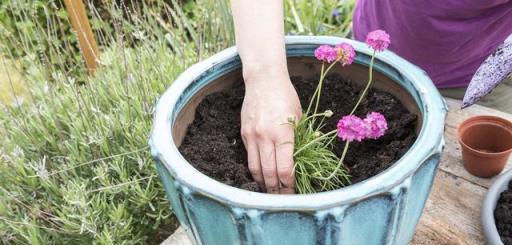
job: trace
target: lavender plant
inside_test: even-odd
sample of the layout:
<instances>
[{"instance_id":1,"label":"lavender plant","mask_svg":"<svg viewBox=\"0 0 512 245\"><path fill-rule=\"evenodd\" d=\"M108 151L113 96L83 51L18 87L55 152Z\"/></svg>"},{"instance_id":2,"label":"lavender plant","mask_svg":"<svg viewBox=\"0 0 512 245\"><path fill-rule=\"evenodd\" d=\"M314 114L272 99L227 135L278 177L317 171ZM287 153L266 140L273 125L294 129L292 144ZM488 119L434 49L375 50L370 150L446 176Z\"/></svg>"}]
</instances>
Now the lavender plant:
<instances>
[{"instance_id":1,"label":"lavender plant","mask_svg":"<svg viewBox=\"0 0 512 245\"><path fill-rule=\"evenodd\" d=\"M0 81L0 92L8 102L0 104L0 217L0 244L145 244L158 243L172 233L177 225L146 145L151 122L151 107L163 90L187 67L233 44L234 35L227 1L201 0L192 1L154 0L85 1L93 30L102 47L101 66L94 76L89 76L76 46L76 35L69 31L69 22L61 0L0 0L0 74ZM334 2L326 0L316 1L286 1L285 23L287 32L294 33L346 36L350 32L351 15L355 0ZM331 16L333 7L341 11L335 21ZM17 65L4 65L12 62Z\"/></svg>"},{"instance_id":2,"label":"lavender plant","mask_svg":"<svg viewBox=\"0 0 512 245\"><path fill-rule=\"evenodd\" d=\"M202 17L208 11L208 19L193 21L181 11L176 1L167 1L177 5L166 4L159 0L150 1L160 7L155 9L145 1L139 1L142 10L129 8L130 16L122 15L124 8L123 1L106 1L104 9L112 11L112 19L104 20L91 1L87 1L92 24L98 39L103 43L99 68L94 75L89 75L77 51L71 48L76 41L73 33L61 33L61 27L69 25L64 10L55 8L54 1L46 1L14 0L0 2L0 17L11 18L22 31L13 35L11 30L0 24L0 72L6 76L0 76L0 93L7 91L6 102L0 104L0 244L138 244L159 243L173 232L177 224L147 147L147 140L152 124L152 107L158 97L182 71L203 57L208 56L229 45L228 40L203 36L195 40L190 32L211 33L202 29L204 25L218 33L229 32L216 12L211 13L213 1L194 1L194 13ZM2 15L5 6L11 15ZM35 17L45 15L44 22ZM17 81L24 89L17 89ZM113 25L115 30L107 29ZM17 64L5 66L11 62Z\"/></svg>"}]
</instances>

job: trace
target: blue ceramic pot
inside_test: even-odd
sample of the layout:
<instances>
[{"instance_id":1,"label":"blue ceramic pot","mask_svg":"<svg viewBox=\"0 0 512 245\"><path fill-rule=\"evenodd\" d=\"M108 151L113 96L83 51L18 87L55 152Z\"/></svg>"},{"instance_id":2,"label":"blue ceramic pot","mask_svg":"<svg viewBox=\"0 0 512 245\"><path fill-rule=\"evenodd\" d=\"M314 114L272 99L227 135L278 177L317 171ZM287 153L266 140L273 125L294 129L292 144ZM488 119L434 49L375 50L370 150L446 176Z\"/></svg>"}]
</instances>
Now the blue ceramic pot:
<instances>
[{"instance_id":1,"label":"blue ceramic pot","mask_svg":"<svg viewBox=\"0 0 512 245\"><path fill-rule=\"evenodd\" d=\"M389 51L380 52L376 57L374 86L393 94L411 111L417 114L420 118L417 129L418 138L408 152L391 167L379 174L359 183L334 191L304 195L275 195L251 192L225 185L199 172L179 153L178 147L194 115L196 106L207 94L227 88L235 82L241 80L241 64L235 46L194 65L185 71L160 98L156 111L150 145L160 176L173 209L180 223L188 232L190 239L197 244L215 245L254 244L298 245L303 244L407 244L412 237L430 191L444 143L443 133L446 108L442 98L425 72ZM371 50L363 43L335 37L306 37L296 36L286 38L290 75L312 76L319 73L319 63L313 58L314 50L321 44L335 45L343 41L352 44L358 53L354 65L334 71L355 81L366 81Z\"/></svg>"}]
</instances>

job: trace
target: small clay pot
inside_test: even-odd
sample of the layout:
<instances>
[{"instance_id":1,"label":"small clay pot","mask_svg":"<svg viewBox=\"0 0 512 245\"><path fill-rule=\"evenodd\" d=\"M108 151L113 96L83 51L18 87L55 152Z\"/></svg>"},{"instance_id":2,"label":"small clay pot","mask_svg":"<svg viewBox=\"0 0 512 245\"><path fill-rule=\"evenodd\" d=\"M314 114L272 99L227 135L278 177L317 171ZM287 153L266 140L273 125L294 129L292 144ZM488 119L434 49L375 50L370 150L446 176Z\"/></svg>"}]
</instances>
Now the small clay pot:
<instances>
[{"instance_id":1,"label":"small clay pot","mask_svg":"<svg viewBox=\"0 0 512 245\"><path fill-rule=\"evenodd\" d=\"M458 132L458 139L462 149L462 156L465 169L472 174L479 177L492 177L500 173L503 169L512 151L512 121L501 118L492 116L477 116L468 119L459 125Z\"/></svg>"}]
</instances>

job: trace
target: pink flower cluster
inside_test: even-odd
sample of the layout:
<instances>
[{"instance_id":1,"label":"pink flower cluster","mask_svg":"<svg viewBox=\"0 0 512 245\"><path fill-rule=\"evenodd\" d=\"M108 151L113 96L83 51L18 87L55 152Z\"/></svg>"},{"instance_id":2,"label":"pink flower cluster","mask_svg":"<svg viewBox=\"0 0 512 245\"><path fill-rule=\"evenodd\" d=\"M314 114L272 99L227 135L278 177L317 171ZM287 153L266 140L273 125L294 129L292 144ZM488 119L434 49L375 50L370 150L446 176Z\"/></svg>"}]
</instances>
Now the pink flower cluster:
<instances>
[{"instance_id":1,"label":"pink flower cluster","mask_svg":"<svg viewBox=\"0 0 512 245\"><path fill-rule=\"evenodd\" d=\"M338 136L344 140L349 142L354 140L361 141L367 137L367 133L368 129L367 124L360 118L356 116L352 115L346 115L342 119L338 121L337 126Z\"/></svg>"},{"instance_id":2,"label":"pink flower cluster","mask_svg":"<svg viewBox=\"0 0 512 245\"><path fill-rule=\"evenodd\" d=\"M359 142L365 139L376 139L384 135L385 131L388 129L387 122L385 118L381 113L376 112L372 112L367 114L366 118L362 119L356 116L352 115L348 115L339 120L337 125L337 129L338 137L345 141L350 142L355 140Z\"/></svg>"},{"instance_id":3,"label":"pink flower cluster","mask_svg":"<svg viewBox=\"0 0 512 245\"><path fill-rule=\"evenodd\" d=\"M388 47L391 41L390 42L390 37L388 33L387 33L383 30L376 30L367 34L366 41L367 44L372 48L377 51L382 51Z\"/></svg>"},{"instance_id":4,"label":"pink flower cluster","mask_svg":"<svg viewBox=\"0 0 512 245\"><path fill-rule=\"evenodd\" d=\"M364 120L365 122L368 126L367 138L377 139L385 134L385 132L388 128L387 122L385 118L381 113L375 112L369 112Z\"/></svg>"},{"instance_id":5,"label":"pink flower cluster","mask_svg":"<svg viewBox=\"0 0 512 245\"><path fill-rule=\"evenodd\" d=\"M337 58L337 54L336 50L332 47L328 45L320 45L315 51L315 57L319 60L325 62L330 63L336 60Z\"/></svg>"},{"instance_id":6,"label":"pink flower cluster","mask_svg":"<svg viewBox=\"0 0 512 245\"><path fill-rule=\"evenodd\" d=\"M315 51L315 57L319 60L327 63L331 63L334 61L339 61L344 66L349 65L353 62L355 55L355 51L353 47L347 43L340 43L334 47L327 45L322 45L318 47Z\"/></svg>"},{"instance_id":7,"label":"pink flower cluster","mask_svg":"<svg viewBox=\"0 0 512 245\"><path fill-rule=\"evenodd\" d=\"M350 44L346 43L343 43L336 45L335 48L337 52L337 57L339 60L342 66L350 65L353 61L355 56L355 51L353 47Z\"/></svg>"}]
</instances>

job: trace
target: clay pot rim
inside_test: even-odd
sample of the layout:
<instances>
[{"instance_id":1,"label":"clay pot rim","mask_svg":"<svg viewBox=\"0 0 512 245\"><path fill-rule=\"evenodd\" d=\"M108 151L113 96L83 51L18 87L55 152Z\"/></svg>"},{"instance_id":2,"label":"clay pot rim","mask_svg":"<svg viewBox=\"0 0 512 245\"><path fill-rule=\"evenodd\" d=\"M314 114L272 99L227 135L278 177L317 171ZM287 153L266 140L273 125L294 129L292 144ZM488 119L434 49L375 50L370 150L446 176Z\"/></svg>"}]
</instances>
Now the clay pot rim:
<instances>
[{"instance_id":1,"label":"clay pot rim","mask_svg":"<svg viewBox=\"0 0 512 245\"><path fill-rule=\"evenodd\" d=\"M472 153L477 154L481 157L490 158L494 158L502 155L507 154L512 152L512 147L507 150L502 151L498 152L486 152L478 150L468 145L462 141L461 137L465 131L469 130L470 126L481 124L490 124L503 126L509 129L509 130L504 129L509 132L512 136L512 122L506 119L500 117L488 115L481 115L477 116L471 117L465 120L458 126L457 133L457 137L458 141L461 145Z\"/></svg>"}]
</instances>

